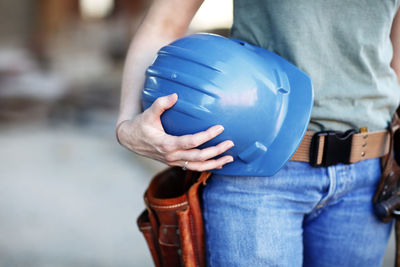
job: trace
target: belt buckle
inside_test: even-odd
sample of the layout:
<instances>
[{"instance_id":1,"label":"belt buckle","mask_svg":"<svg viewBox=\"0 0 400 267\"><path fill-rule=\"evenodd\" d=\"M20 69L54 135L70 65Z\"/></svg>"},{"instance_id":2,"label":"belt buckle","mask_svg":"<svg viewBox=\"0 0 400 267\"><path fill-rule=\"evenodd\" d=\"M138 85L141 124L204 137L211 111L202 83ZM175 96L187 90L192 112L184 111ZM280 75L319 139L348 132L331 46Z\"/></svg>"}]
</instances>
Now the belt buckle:
<instances>
[{"instance_id":1,"label":"belt buckle","mask_svg":"<svg viewBox=\"0 0 400 267\"><path fill-rule=\"evenodd\" d=\"M352 129L345 132L329 131L321 131L314 134L312 138L310 149L310 164L314 167L326 167L338 164L339 163L350 164L350 157L352 142L352 136L359 131ZM323 135L324 137L323 157L320 164L318 164L318 156L320 139Z\"/></svg>"}]
</instances>

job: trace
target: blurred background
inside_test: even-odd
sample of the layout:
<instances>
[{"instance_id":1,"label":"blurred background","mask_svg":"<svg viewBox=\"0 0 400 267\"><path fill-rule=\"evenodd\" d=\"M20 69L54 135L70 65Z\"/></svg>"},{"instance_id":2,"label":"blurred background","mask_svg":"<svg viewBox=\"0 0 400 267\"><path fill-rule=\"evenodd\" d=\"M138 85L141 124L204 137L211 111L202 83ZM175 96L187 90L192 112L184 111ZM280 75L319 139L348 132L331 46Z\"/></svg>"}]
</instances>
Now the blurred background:
<instances>
[{"instance_id":1,"label":"blurred background","mask_svg":"<svg viewBox=\"0 0 400 267\"><path fill-rule=\"evenodd\" d=\"M136 218L144 208L143 193L153 175L167 166L139 157L118 145L114 134L119 102L121 78L125 55L130 41L151 1L141 0L0 0L0 267L29 266L51 267L64 266L153 266L146 244L136 225ZM232 19L232 0L207 1L191 24L189 32L212 31L227 35Z\"/></svg>"},{"instance_id":2,"label":"blurred background","mask_svg":"<svg viewBox=\"0 0 400 267\"><path fill-rule=\"evenodd\" d=\"M136 218L144 207L142 195L151 177L157 172L165 168L162 164L140 157L119 146L115 141L114 130L118 110L121 78L124 59L129 43L151 1L142 0L0 0L0 266L44 266L153 266L146 244L136 225ZM232 20L232 0L206 0L190 26L189 33L203 31L228 35ZM394 252L392 239L383 265L392 266Z\"/></svg>"}]
</instances>

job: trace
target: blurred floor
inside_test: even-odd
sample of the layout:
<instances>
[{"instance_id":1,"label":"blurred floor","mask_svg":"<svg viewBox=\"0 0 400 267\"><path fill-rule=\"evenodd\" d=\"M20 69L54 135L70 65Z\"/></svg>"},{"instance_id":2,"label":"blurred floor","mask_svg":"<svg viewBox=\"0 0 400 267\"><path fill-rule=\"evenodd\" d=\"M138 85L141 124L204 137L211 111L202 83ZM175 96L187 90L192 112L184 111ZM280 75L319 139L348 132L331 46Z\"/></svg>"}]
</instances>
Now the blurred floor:
<instances>
[{"instance_id":1,"label":"blurred floor","mask_svg":"<svg viewBox=\"0 0 400 267\"><path fill-rule=\"evenodd\" d=\"M137 229L135 220L143 208L142 194L151 176L165 166L139 158L116 144L114 137L114 126L112 122L106 125L82 127L64 125L50 126L45 124L7 127L0 126L0 188L0 266L132 266L152 266L152 262L143 238Z\"/></svg>"},{"instance_id":2,"label":"blurred floor","mask_svg":"<svg viewBox=\"0 0 400 267\"><path fill-rule=\"evenodd\" d=\"M158 171L164 168L164 165L138 157L116 144L114 137L113 113L107 123L93 123L83 127L64 124L49 125L45 123L0 127L0 266L61 267L100 266L136 266L140 267L153 266L148 250L135 222L137 216L143 208L142 194L151 176ZM383 266L393 266L394 247L392 238Z\"/></svg>"}]
</instances>

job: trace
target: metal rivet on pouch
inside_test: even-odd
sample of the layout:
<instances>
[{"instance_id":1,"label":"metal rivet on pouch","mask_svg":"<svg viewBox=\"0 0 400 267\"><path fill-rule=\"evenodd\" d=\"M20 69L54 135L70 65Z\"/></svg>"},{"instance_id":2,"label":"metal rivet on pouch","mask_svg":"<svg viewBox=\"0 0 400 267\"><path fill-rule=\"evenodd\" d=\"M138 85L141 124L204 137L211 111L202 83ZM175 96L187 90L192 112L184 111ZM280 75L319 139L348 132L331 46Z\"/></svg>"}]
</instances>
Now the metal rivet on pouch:
<instances>
[{"instance_id":1,"label":"metal rivet on pouch","mask_svg":"<svg viewBox=\"0 0 400 267\"><path fill-rule=\"evenodd\" d=\"M177 235L181 234L180 233L179 229L177 229L176 232Z\"/></svg>"},{"instance_id":2,"label":"metal rivet on pouch","mask_svg":"<svg viewBox=\"0 0 400 267\"><path fill-rule=\"evenodd\" d=\"M163 233L166 234L167 234L168 231L167 228L163 228Z\"/></svg>"},{"instance_id":3,"label":"metal rivet on pouch","mask_svg":"<svg viewBox=\"0 0 400 267\"><path fill-rule=\"evenodd\" d=\"M178 249L177 252L178 255L182 255L182 250L180 249Z\"/></svg>"}]
</instances>

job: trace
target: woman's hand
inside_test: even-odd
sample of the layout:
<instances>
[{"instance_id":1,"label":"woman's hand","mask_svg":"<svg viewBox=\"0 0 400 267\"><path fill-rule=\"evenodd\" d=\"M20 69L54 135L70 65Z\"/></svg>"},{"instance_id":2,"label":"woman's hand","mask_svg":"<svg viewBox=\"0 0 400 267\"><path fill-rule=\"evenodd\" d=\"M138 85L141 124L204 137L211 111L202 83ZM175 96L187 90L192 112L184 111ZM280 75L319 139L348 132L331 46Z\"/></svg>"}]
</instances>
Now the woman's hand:
<instances>
[{"instance_id":1,"label":"woman's hand","mask_svg":"<svg viewBox=\"0 0 400 267\"><path fill-rule=\"evenodd\" d=\"M166 134L161 123L161 114L175 104L178 98L176 94L158 98L152 105L152 106L131 120L124 120L117 129L117 137L121 144L132 151L144 156L163 162L171 166L179 166L196 171L203 171L217 168L221 168L225 164L233 161L233 156L225 156L215 159L214 158L234 146L233 142L229 140L222 142L215 146L202 149L195 148L212 139L224 131L223 127L220 125L213 126L205 131L190 135L179 136L179 137Z\"/></svg>"}]
</instances>

